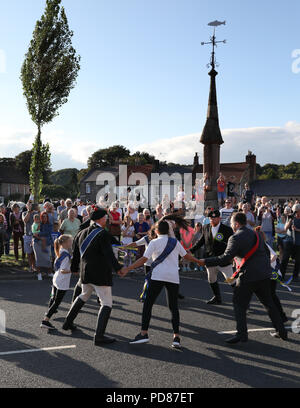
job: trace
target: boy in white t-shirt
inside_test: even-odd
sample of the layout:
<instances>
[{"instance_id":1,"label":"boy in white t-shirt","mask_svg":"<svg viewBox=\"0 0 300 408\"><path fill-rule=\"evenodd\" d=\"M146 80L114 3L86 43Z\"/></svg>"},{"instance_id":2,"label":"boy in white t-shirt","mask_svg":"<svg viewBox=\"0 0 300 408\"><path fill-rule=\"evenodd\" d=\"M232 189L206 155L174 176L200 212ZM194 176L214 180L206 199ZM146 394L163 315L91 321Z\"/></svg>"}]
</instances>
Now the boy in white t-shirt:
<instances>
[{"instance_id":1,"label":"boy in white t-shirt","mask_svg":"<svg viewBox=\"0 0 300 408\"><path fill-rule=\"evenodd\" d=\"M179 324L178 295L179 285L179 274L178 270L179 260L179 256L191 262L198 263L199 261L190 254L188 254L181 244L174 238L168 237L169 229L169 224L165 221L160 221L155 231L159 238L151 241L147 249L142 257L129 267L124 269L122 276L125 276L130 270L135 269L145 264L148 260L153 259L152 267L152 274L146 298L144 304L142 318L142 330L130 344L149 343L148 330L153 306L163 287L167 289L168 304L172 314L172 324L174 333L172 347L175 348L180 348ZM165 251L168 246L173 247L159 264L158 259ZM154 266L153 264L158 263Z\"/></svg>"}]
</instances>

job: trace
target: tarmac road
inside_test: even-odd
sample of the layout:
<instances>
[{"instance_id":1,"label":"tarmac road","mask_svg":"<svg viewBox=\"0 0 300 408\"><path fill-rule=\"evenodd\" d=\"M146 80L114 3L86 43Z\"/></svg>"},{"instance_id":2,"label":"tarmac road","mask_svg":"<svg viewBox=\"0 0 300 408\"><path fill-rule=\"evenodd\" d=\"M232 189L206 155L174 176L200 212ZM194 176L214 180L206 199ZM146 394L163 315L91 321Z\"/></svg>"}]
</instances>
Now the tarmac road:
<instances>
[{"instance_id":1,"label":"tarmac road","mask_svg":"<svg viewBox=\"0 0 300 408\"><path fill-rule=\"evenodd\" d=\"M223 342L229 336L218 332L235 330L231 297L231 286L221 283L224 304L219 306L206 305L206 300L211 297L210 288L204 277L182 277L181 292L187 297L180 302L181 318L182 351L174 350L170 347L172 338L170 313L166 305L165 294L161 294L153 310L149 344L129 346L128 341L135 337L140 329L142 304L136 300L144 282L138 277L122 279L116 276L113 289L114 305L107 332L118 339L117 343L104 347L96 347L92 344L98 309L95 296L90 299L76 320L79 330L73 335L62 331L61 326L70 304L72 295L70 290L52 322L58 330L49 333L39 326L47 307L50 291L50 281L0 281L0 308L6 312L6 334L0 334L0 387L43 388L95 387L100 388L124 387L163 388L167 387L184 388L195 388L288 387L300 387L299 334L290 332L288 342L272 338L267 330L249 332L249 342L230 346ZM261 305L253 298L248 319L248 329L267 329L271 327L269 319ZM291 285L294 292L290 293L285 289L279 288L278 293L288 316L300 306L299 282ZM55 349L26 353L22 351L54 347ZM4 354L18 351L22 353ZM69 347L63 350L56 347ZM73 284L77 281L72 277ZM286 325L291 326L292 320Z\"/></svg>"}]
</instances>

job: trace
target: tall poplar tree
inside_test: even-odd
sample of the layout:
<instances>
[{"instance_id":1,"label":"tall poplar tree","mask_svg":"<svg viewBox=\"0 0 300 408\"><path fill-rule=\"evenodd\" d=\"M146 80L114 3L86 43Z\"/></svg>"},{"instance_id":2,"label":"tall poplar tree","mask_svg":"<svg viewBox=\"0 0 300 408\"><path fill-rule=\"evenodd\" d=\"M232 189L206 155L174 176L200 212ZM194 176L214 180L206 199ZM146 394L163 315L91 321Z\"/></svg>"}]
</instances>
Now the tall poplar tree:
<instances>
[{"instance_id":1,"label":"tall poplar tree","mask_svg":"<svg viewBox=\"0 0 300 408\"><path fill-rule=\"evenodd\" d=\"M27 103L27 107L33 121L37 127L37 133L33 147L33 151L30 169L30 185L36 201L38 201L42 187L42 174L44 168L49 166L50 162L49 144L43 145L41 137L41 132L43 125L52 121L55 116L58 116L58 111L61 106L67 102L71 89L74 88L80 67L80 59L72 45L72 40L73 33L69 28L68 21L63 7L61 7L61 0L46 0L46 6L45 11L40 20L37 21L33 34L33 36L21 70L21 77L24 93Z\"/></svg>"}]
</instances>

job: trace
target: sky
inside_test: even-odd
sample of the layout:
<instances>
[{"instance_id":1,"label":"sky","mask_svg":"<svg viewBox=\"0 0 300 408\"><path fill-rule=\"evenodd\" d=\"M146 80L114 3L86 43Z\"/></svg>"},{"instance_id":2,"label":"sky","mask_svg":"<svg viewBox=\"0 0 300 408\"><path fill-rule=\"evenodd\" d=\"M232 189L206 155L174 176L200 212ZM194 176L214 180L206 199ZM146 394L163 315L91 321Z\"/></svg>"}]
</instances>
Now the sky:
<instances>
[{"instance_id":1,"label":"sky","mask_svg":"<svg viewBox=\"0 0 300 408\"><path fill-rule=\"evenodd\" d=\"M220 44L216 51L218 66L217 87L220 125L224 141L221 150L221 162L243 162L249 149L256 154L258 163L288 164L292 161L300 161L300 43L299 26L300 0L279 1L275 0L142 0L62 0L71 28L74 32L73 45L81 57L81 67L75 88L71 91L68 102L59 110L59 116L43 127L42 140L50 143L53 170L72 167L85 168L88 157L96 150L118 144L126 146L133 153L138 150L154 154L161 160L191 164L196 151L202 159L203 146L199 142L206 118L209 88L208 63L210 59L211 48L207 45L201 46L202 41L209 41L213 29L206 24L214 20L227 21L217 29L217 40L227 40L227 44ZM37 130L28 113L20 79L20 71L36 21L43 15L46 0L0 0L0 157L13 157L23 151L31 148Z\"/></svg>"}]
</instances>

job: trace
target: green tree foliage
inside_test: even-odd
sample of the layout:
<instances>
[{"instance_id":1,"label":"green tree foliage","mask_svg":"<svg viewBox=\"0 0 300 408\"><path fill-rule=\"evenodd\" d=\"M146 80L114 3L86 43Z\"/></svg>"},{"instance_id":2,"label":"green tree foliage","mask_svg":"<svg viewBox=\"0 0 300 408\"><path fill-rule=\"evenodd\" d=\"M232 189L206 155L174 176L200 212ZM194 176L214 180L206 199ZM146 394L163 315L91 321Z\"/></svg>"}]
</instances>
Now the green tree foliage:
<instances>
[{"instance_id":1,"label":"green tree foliage","mask_svg":"<svg viewBox=\"0 0 300 408\"><path fill-rule=\"evenodd\" d=\"M40 20L36 24L32 39L21 70L21 79L29 113L38 130L33 150L30 173L30 179L31 187L36 198L38 201L41 189L43 165L46 163L49 157L49 146L42 144L41 137L41 130L44 125L52 121L54 117L58 115L58 109L67 102L71 89L74 88L80 67L79 63L80 59L72 45L71 40L74 32L70 31L64 8L60 6L62 0L46 0L46 9Z\"/></svg>"},{"instance_id":2,"label":"green tree foliage","mask_svg":"<svg viewBox=\"0 0 300 408\"><path fill-rule=\"evenodd\" d=\"M29 174L31 160L32 158L32 150L27 150L17 155L15 158L16 165L17 169L21 171L25 174Z\"/></svg>"},{"instance_id":3,"label":"green tree foliage","mask_svg":"<svg viewBox=\"0 0 300 408\"><path fill-rule=\"evenodd\" d=\"M56 171L52 172L50 179L53 184L59 185L66 186L70 184L74 181L74 174L76 177L76 185L77 183L77 175L79 172L77 169L73 168L66 168L68 169L63 169Z\"/></svg>"},{"instance_id":4,"label":"green tree foliage","mask_svg":"<svg viewBox=\"0 0 300 408\"><path fill-rule=\"evenodd\" d=\"M101 168L108 166L113 166L121 162L125 162L130 156L130 151L122 145L116 145L105 149L101 149L92 154L88 160L88 169L92 169Z\"/></svg>"},{"instance_id":5,"label":"green tree foliage","mask_svg":"<svg viewBox=\"0 0 300 408\"><path fill-rule=\"evenodd\" d=\"M33 150L28 150L21 153L15 157L15 161L17 169L21 171L24 174L29 175L30 171L30 167L32 159L32 156ZM43 184L49 184L51 183L50 179L51 173L50 161L46 160L45 164L46 166L42 171L42 176Z\"/></svg>"},{"instance_id":6,"label":"green tree foliage","mask_svg":"<svg viewBox=\"0 0 300 408\"><path fill-rule=\"evenodd\" d=\"M257 165L257 173L258 179L262 180L271 179L300 179L300 163L292 162L291 164L285 165L267 164L263 166Z\"/></svg>"},{"instance_id":7,"label":"green tree foliage","mask_svg":"<svg viewBox=\"0 0 300 408\"><path fill-rule=\"evenodd\" d=\"M154 164L155 160L156 160L154 156L146 152L141 152L137 151L137 152L130 156L129 161L128 159L128 164L135 165L135 164L139 165L150 164Z\"/></svg>"},{"instance_id":8,"label":"green tree foliage","mask_svg":"<svg viewBox=\"0 0 300 408\"><path fill-rule=\"evenodd\" d=\"M63 198L69 197L70 195L68 189L64 186L51 184L51 185L44 184L42 190L41 189L41 194L43 197L47 197L54 200L59 200Z\"/></svg>"},{"instance_id":9,"label":"green tree foliage","mask_svg":"<svg viewBox=\"0 0 300 408\"><path fill-rule=\"evenodd\" d=\"M49 144L44 145L41 141L40 130L33 145L32 157L31 162L29 173L29 180L32 191L36 202L39 202L40 196L42 190L43 184L43 173L44 169L50 166L50 151Z\"/></svg>"},{"instance_id":10,"label":"green tree foliage","mask_svg":"<svg viewBox=\"0 0 300 408\"><path fill-rule=\"evenodd\" d=\"M86 176L89 171L89 169L82 169L78 172L77 177L77 183L79 184L82 178Z\"/></svg>"},{"instance_id":11,"label":"green tree foliage","mask_svg":"<svg viewBox=\"0 0 300 408\"><path fill-rule=\"evenodd\" d=\"M78 180L77 176L79 172L77 169L73 168L71 169L64 169L53 172L52 173L50 179L53 184L56 185L64 186L67 192L68 192L67 196L77 196L77 195L79 191Z\"/></svg>"}]
</instances>

